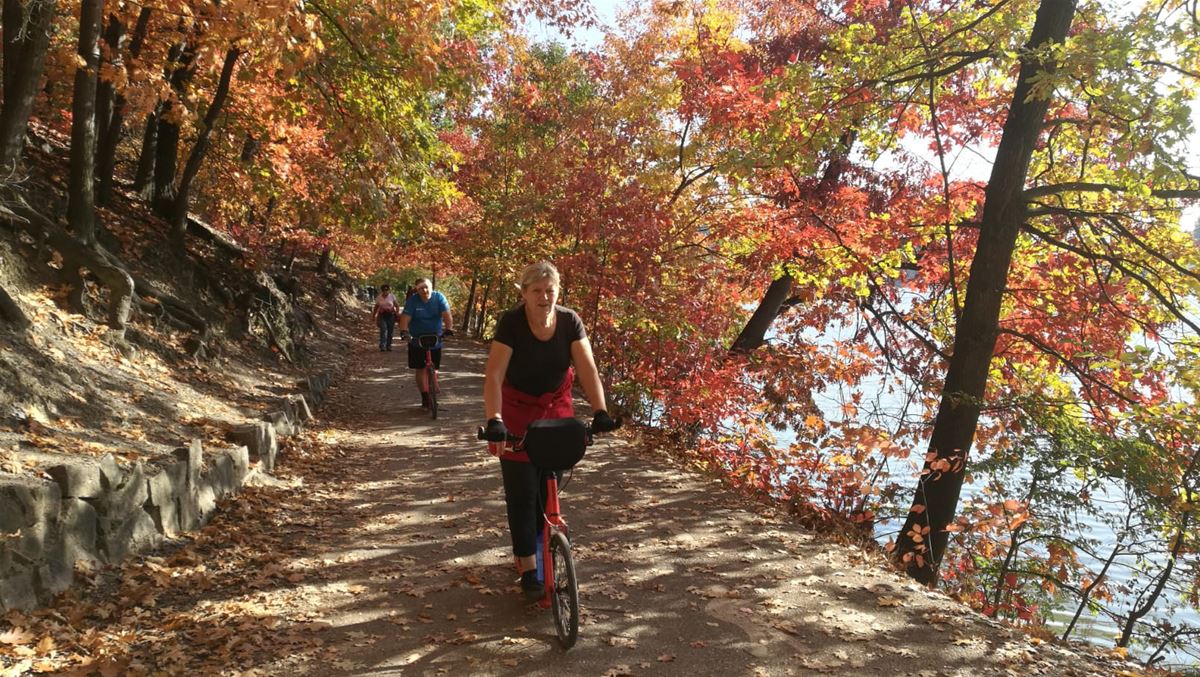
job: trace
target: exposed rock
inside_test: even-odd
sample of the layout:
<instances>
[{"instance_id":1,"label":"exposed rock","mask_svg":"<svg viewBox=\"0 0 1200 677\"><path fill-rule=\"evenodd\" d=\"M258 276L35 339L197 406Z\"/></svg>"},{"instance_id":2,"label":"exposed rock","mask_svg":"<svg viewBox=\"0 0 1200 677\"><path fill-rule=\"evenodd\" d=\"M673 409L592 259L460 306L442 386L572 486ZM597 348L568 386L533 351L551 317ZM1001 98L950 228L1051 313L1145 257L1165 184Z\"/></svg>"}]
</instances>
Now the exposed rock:
<instances>
[{"instance_id":1,"label":"exposed rock","mask_svg":"<svg viewBox=\"0 0 1200 677\"><path fill-rule=\"evenodd\" d=\"M33 583L34 574L31 568L10 573L0 578L0 604L3 608L26 610L34 608L38 602Z\"/></svg>"},{"instance_id":2,"label":"exposed rock","mask_svg":"<svg viewBox=\"0 0 1200 677\"><path fill-rule=\"evenodd\" d=\"M103 481L106 485L101 495L91 501L100 515L101 523L119 523L135 512L141 512L148 495L143 462L138 461L126 472L121 475L118 482L110 483L110 479ZM106 474L105 477L111 478L113 475Z\"/></svg>"},{"instance_id":3,"label":"exposed rock","mask_svg":"<svg viewBox=\"0 0 1200 677\"><path fill-rule=\"evenodd\" d=\"M154 521L156 526L162 534L173 539L180 531L178 500L187 493L187 462L178 460L147 479L148 497L144 507Z\"/></svg>"},{"instance_id":4,"label":"exposed rock","mask_svg":"<svg viewBox=\"0 0 1200 677\"><path fill-rule=\"evenodd\" d=\"M296 421L301 423L309 421L314 418L312 411L306 399L303 395L296 395L289 398L293 405L296 415Z\"/></svg>"},{"instance_id":5,"label":"exposed rock","mask_svg":"<svg viewBox=\"0 0 1200 677\"><path fill-rule=\"evenodd\" d=\"M79 461L57 465L47 468L46 472L58 483L63 497L82 498L94 498L100 496L103 491L100 468L97 464L87 461Z\"/></svg>"},{"instance_id":6,"label":"exposed rock","mask_svg":"<svg viewBox=\"0 0 1200 677\"><path fill-rule=\"evenodd\" d=\"M249 459L259 462L263 470L267 472L273 471L278 447L275 429L270 423L259 422L236 427L230 431L229 436L233 441L248 448Z\"/></svg>"},{"instance_id":7,"label":"exposed rock","mask_svg":"<svg viewBox=\"0 0 1200 677\"><path fill-rule=\"evenodd\" d=\"M99 560L97 544L98 517L94 507L86 501L76 498L67 498L62 500L61 523L61 541L64 547L63 554L69 557L72 565L78 560L93 562Z\"/></svg>"},{"instance_id":8,"label":"exposed rock","mask_svg":"<svg viewBox=\"0 0 1200 677\"><path fill-rule=\"evenodd\" d=\"M269 423L273 428L276 436L289 436L295 434L295 428L292 418L286 410L282 411L269 412L263 416L263 420Z\"/></svg>"},{"instance_id":9,"label":"exposed rock","mask_svg":"<svg viewBox=\"0 0 1200 677\"><path fill-rule=\"evenodd\" d=\"M187 487L195 487L203 460L203 453L202 444L199 439L192 439L188 447L175 449L173 453L178 460L185 462L187 471Z\"/></svg>"},{"instance_id":10,"label":"exposed rock","mask_svg":"<svg viewBox=\"0 0 1200 677\"><path fill-rule=\"evenodd\" d=\"M106 525L104 520L100 520L100 549L109 563L115 563L136 552L141 552L158 545L162 539L151 516L142 510L139 510L120 523Z\"/></svg>"},{"instance_id":11,"label":"exposed rock","mask_svg":"<svg viewBox=\"0 0 1200 677\"><path fill-rule=\"evenodd\" d=\"M228 454L231 460L232 466L232 475L235 488L242 486L249 471L249 449L243 445L230 450Z\"/></svg>"},{"instance_id":12,"label":"exposed rock","mask_svg":"<svg viewBox=\"0 0 1200 677\"><path fill-rule=\"evenodd\" d=\"M46 544L58 527L60 492L57 484L21 478L7 478L0 482L0 577L5 577L19 570L31 570L44 560Z\"/></svg>"}]
</instances>

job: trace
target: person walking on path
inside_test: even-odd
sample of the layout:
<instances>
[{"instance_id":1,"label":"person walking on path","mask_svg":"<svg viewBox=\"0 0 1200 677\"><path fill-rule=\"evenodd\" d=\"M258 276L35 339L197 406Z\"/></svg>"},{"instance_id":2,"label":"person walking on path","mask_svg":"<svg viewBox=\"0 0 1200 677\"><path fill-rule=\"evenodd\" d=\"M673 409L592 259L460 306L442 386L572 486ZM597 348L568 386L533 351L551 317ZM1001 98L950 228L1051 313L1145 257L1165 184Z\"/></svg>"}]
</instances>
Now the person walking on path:
<instances>
[{"instance_id":1,"label":"person walking on path","mask_svg":"<svg viewBox=\"0 0 1200 677\"><path fill-rule=\"evenodd\" d=\"M487 422L484 436L488 441L505 442L509 432L520 437L532 421L545 418L573 417L572 383L577 370L586 397L593 410L592 431L609 432L619 427L621 421L612 419L607 412L604 392L583 323L575 311L558 305L559 273L551 263L544 261L526 266L521 278L521 303L501 316L497 324L485 371L484 397ZM512 548L521 577L521 587L528 597L540 596L543 587L536 579L535 551L539 528L539 476L525 452L509 450L499 455Z\"/></svg>"},{"instance_id":2,"label":"person walking on path","mask_svg":"<svg viewBox=\"0 0 1200 677\"><path fill-rule=\"evenodd\" d=\"M440 338L431 352L435 370L440 369L442 352L441 336L451 334L448 328L452 326L452 320L449 303L441 292L434 291L430 279L420 278L414 282L415 293L406 300L399 322L401 339L429 334L436 335ZM430 407L428 376L425 371L425 351L416 340L411 340L408 349L408 365L414 371L417 384L422 400L421 407Z\"/></svg>"},{"instance_id":3,"label":"person walking on path","mask_svg":"<svg viewBox=\"0 0 1200 677\"><path fill-rule=\"evenodd\" d=\"M391 351L391 347L398 308L398 301L394 295L390 293L390 286L385 284L380 287L380 293L375 299L373 318L379 329L379 351Z\"/></svg>"}]
</instances>

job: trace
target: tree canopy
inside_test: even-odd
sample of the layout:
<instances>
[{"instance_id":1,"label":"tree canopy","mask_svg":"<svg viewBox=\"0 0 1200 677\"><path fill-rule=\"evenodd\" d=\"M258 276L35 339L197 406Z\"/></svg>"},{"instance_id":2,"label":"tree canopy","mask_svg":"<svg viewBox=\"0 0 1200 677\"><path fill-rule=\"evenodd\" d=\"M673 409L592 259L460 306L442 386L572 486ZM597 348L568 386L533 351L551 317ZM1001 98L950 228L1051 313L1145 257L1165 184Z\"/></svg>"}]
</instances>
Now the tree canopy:
<instances>
[{"instance_id":1,"label":"tree canopy","mask_svg":"<svg viewBox=\"0 0 1200 677\"><path fill-rule=\"evenodd\" d=\"M1093 609L1114 619L1122 646L1141 641L1151 655L1194 643L1199 631L1162 610L1199 606L1194 511L1200 501L1197 390L1200 385L1200 254L1184 212L1200 195L1192 116L1200 71L1200 20L1193 2L1165 0L1118 7L1098 0L676 0L631 4L599 45L580 47L531 41L523 23L532 16L568 32L593 21L588 7L568 1L176 0L84 2L102 18L98 38L88 38L87 16L52 0L6 0L0 157L15 162L8 135L29 116L64 134L95 116L96 151L72 160L95 165L99 200L114 176L179 224L190 211L264 260L320 251L364 278L386 267L428 269L461 285L465 326L486 336L490 318L513 302L514 271L534 260L549 258L563 270L563 302L579 311L590 331L604 375L623 412L686 447L697 462L754 491L890 533L895 559L920 580L954 585L990 613L1035 623L1051 608ZM1131 516L1111 525L1113 557L1077 534L1099 488L1120 493ZM1134 572L1119 597L1107 573L1114 563ZM35 90L43 60L46 85L28 110L21 107Z\"/></svg>"}]
</instances>

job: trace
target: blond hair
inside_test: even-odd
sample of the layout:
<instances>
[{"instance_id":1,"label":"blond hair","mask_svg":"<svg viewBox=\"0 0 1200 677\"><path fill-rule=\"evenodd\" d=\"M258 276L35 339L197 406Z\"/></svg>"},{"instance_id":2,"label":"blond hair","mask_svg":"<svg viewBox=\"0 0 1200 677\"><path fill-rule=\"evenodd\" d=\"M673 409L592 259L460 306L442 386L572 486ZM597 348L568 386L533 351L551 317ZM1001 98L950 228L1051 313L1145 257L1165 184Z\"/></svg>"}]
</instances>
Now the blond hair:
<instances>
[{"instance_id":1,"label":"blond hair","mask_svg":"<svg viewBox=\"0 0 1200 677\"><path fill-rule=\"evenodd\" d=\"M560 282L560 277L559 272L553 264L546 260L530 264L523 269L520 278L520 288L523 290L534 284L543 280L549 280L557 287Z\"/></svg>"}]
</instances>

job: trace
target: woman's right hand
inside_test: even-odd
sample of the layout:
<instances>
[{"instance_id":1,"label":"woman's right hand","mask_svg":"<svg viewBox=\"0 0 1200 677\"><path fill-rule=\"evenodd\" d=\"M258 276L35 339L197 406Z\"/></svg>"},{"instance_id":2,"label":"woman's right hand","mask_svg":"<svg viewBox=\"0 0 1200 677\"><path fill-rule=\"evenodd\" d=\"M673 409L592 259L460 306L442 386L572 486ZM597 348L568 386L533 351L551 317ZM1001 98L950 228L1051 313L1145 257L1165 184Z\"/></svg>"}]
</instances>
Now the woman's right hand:
<instances>
[{"instance_id":1,"label":"woman's right hand","mask_svg":"<svg viewBox=\"0 0 1200 677\"><path fill-rule=\"evenodd\" d=\"M496 418L492 418L487 421L484 431L484 439L490 442L495 442L502 443L507 441L508 431L502 420Z\"/></svg>"}]
</instances>

